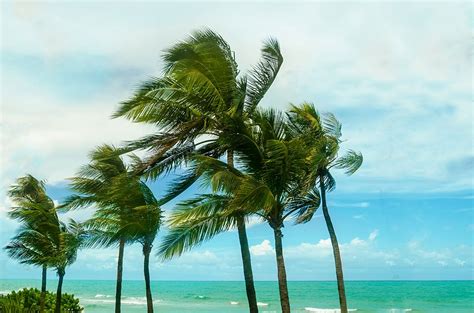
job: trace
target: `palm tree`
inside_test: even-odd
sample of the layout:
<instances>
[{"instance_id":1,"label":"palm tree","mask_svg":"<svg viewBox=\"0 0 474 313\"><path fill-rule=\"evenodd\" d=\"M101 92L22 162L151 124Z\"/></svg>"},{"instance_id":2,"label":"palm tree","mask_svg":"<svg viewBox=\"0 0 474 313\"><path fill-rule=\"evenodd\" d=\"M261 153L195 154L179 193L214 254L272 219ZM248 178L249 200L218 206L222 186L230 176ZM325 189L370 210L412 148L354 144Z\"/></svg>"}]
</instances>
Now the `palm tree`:
<instances>
[{"instance_id":1,"label":"palm tree","mask_svg":"<svg viewBox=\"0 0 474 313\"><path fill-rule=\"evenodd\" d=\"M240 132L275 79L283 61L277 41L272 39L265 42L262 51L263 59L251 72L249 76L238 77L239 73L234 55L226 41L219 35L209 30L197 31L188 39L175 45L166 51L163 57L165 72L163 77L150 80L144 83L131 100L124 102L113 117L126 117L134 122L155 124L161 131L131 143L126 150L144 149L149 151L148 156L137 170L146 177L154 179L159 175L167 172L185 163L195 153L218 158L226 152L229 165L233 166L233 151L235 147L229 139L232 135ZM251 313L258 311L244 219L242 213L237 222L247 295ZM159 202L163 204L175 197L194 183L198 177L191 171L181 177L178 184Z\"/></svg>"},{"instance_id":2,"label":"palm tree","mask_svg":"<svg viewBox=\"0 0 474 313\"><path fill-rule=\"evenodd\" d=\"M157 200L152 192L144 182L138 180L136 176L123 176L114 180L113 187L114 190L111 196L111 200L130 208L130 214L126 221L118 231L116 236L131 238L131 241L138 242L142 245L142 249L144 257L144 274L147 304L147 313L153 313L153 304L149 266L150 255L154 241L161 224L162 218L162 211Z\"/></svg>"},{"instance_id":3,"label":"palm tree","mask_svg":"<svg viewBox=\"0 0 474 313\"><path fill-rule=\"evenodd\" d=\"M343 276L342 262L337 238L331 218L328 210L326 198L326 192L334 190L335 186L335 180L330 171L333 168L344 169L346 174L351 175L357 171L362 164L363 160L362 154L349 150L346 155L339 157L338 154L341 141L341 125L333 114L327 114L322 120L313 104L305 103L297 107L293 106L289 114L293 131L306 138L306 143L312 150L318 163L313 164L313 179L319 182L320 193L323 213L330 237L334 256L341 313L348 313ZM319 207L319 203L312 205L311 213L304 216L300 216L299 222L306 222L310 220L313 212Z\"/></svg>"},{"instance_id":4,"label":"palm tree","mask_svg":"<svg viewBox=\"0 0 474 313\"><path fill-rule=\"evenodd\" d=\"M86 238L86 233L83 229L82 225L71 219L67 224L61 222L57 224L52 233L56 234L53 236L54 240L55 248L54 254L52 258L59 278L57 288L55 309L55 313L61 313L62 286L67 267L74 263L77 257L77 251L82 245Z\"/></svg>"},{"instance_id":5,"label":"palm tree","mask_svg":"<svg viewBox=\"0 0 474 313\"><path fill-rule=\"evenodd\" d=\"M270 110L262 112L256 111L249 132L242 136L241 143L234 152L239 160L239 169L214 158L196 155L194 173L210 183L214 194L200 196L182 203L171 217L172 230L165 238L160 251L166 256L180 253L185 249L211 237L218 233L236 225L235 214L242 212L242 208L246 208L247 214L255 214L266 220L274 231L276 256L281 306L284 313L290 312L290 308L282 241L282 229L287 218L293 215L305 215L310 207L307 202L319 201L319 195L312 190L313 184L306 184L312 156L306 148L302 139L288 131L287 121L282 114Z\"/></svg>"},{"instance_id":6,"label":"palm tree","mask_svg":"<svg viewBox=\"0 0 474 313\"><path fill-rule=\"evenodd\" d=\"M127 222L130 212L130 208L122 204L112 200L114 180L119 177L128 176L127 168L123 161L117 153L117 149L112 146L107 145L103 145L98 147L90 153L90 163L82 167L79 171L76 177L71 178L70 188L77 193L67 198L63 207L69 209L75 209L95 205L97 209L92 218L85 225L91 235L87 245L92 246L110 247L118 245L119 248L117 266L116 299L115 297L115 312L121 312L121 299L124 251L125 244L130 241L120 230Z\"/></svg>"},{"instance_id":7,"label":"palm tree","mask_svg":"<svg viewBox=\"0 0 474 313\"><path fill-rule=\"evenodd\" d=\"M77 251L81 244L85 235L80 224L72 220L66 225L59 220L55 205L51 198L47 196L44 183L29 175L18 179L16 184L11 187L8 193L16 205L9 213L9 217L19 220L21 225L17 234L6 247L8 254L12 257L19 259L21 263L39 265L43 266L41 295L40 302L40 311L44 312L44 307L46 288L46 267L55 267L59 278L56 299L56 313L60 313L61 307L62 285L66 267L72 264L76 259Z\"/></svg>"},{"instance_id":8,"label":"palm tree","mask_svg":"<svg viewBox=\"0 0 474 313\"><path fill-rule=\"evenodd\" d=\"M15 205L9 212L10 217L19 221L22 225L17 234L5 248L8 252L9 256L19 260L24 264L30 264L42 267L42 277L40 303L40 312L44 312L46 289L47 267L49 266L51 253L49 240L45 231L45 226L51 219L55 213L54 202L47 196L44 182L37 179L31 175L27 175L17 179L16 184L12 185L7 194L12 200Z\"/></svg>"},{"instance_id":9,"label":"palm tree","mask_svg":"<svg viewBox=\"0 0 474 313\"><path fill-rule=\"evenodd\" d=\"M116 312L120 312L120 304L123 266L124 248L126 243L140 242L143 246L144 260L144 271L148 312L153 312L153 304L150 281L149 268L149 259L152 246L161 222L161 211L158 202L149 188L128 168L119 155L118 150L111 146L105 145L99 147L91 153L91 162L80 170L78 176L71 179L71 188L79 193L68 198L64 207L71 209L95 204L98 208L90 219L83 224L88 231L89 237L86 245L91 247L98 246L107 247L119 245L119 253L117 271L116 304L115 308ZM141 162L138 157L132 155L134 162Z\"/></svg>"}]
</instances>

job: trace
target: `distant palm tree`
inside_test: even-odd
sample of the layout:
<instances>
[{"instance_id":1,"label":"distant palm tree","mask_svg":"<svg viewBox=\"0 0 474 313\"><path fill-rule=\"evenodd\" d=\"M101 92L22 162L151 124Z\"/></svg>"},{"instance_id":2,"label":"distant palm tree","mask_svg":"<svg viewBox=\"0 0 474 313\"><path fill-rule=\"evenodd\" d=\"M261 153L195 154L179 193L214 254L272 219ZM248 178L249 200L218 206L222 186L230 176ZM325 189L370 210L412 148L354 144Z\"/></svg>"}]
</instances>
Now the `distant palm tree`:
<instances>
[{"instance_id":1,"label":"distant palm tree","mask_svg":"<svg viewBox=\"0 0 474 313\"><path fill-rule=\"evenodd\" d=\"M233 152L236 143L232 139L233 135L240 132L275 79L283 61L277 40L267 40L262 49L263 59L250 73L249 77L238 77L239 73L234 55L226 41L219 35L209 30L195 32L190 38L169 48L163 57L165 72L163 78L156 78L144 83L131 100L124 102L113 117L126 117L134 122L154 124L160 128L160 132L130 143L127 150L144 149L150 152L144 162L139 166L138 171L149 178L154 178L185 163L195 153L218 158L226 152L229 165L233 166ZM254 313L258 311L244 219L243 214L236 216L238 233L241 244L241 251L246 288L250 311ZM162 204L175 197L194 183L197 178L194 173L188 172L179 179L179 183L161 200Z\"/></svg>"},{"instance_id":2,"label":"distant palm tree","mask_svg":"<svg viewBox=\"0 0 474 313\"><path fill-rule=\"evenodd\" d=\"M46 287L46 267L54 267L59 277L56 299L56 313L60 313L61 307L62 285L66 268L76 260L77 252L85 237L81 225L72 220L66 225L59 220L55 205L51 198L47 196L45 189L44 182L38 180L30 175L18 179L16 184L11 187L8 194L16 205L9 213L10 217L18 220L22 224L17 234L5 248L10 256L19 259L21 263L39 265L43 266L42 281L42 289L40 301L40 311L44 311Z\"/></svg>"},{"instance_id":3,"label":"distant palm tree","mask_svg":"<svg viewBox=\"0 0 474 313\"><path fill-rule=\"evenodd\" d=\"M21 263L42 266L42 278L40 302L40 312L44 312L47 277L47 269L50 264L51 249L49 237L45 232L46 225L54 218L55 212L54 202L47 196L44 182L37 179L31 175L27 175L17 179L16 184L12 185L8 192L8 196L12 199L14 205L9 212L10 217L17 220L21 223L21 227L17 234L5 248L10 256L21 261Z\"/></svg>"},{"instance_id":4,"label":"distant palm tree","mask_svg":"<svg viewBox=\"0 0 474 313\"><path fill-rule=\"evenodd\" d=\"M323 213L331 240L335 263L341 313L347 313L348 311L343 275L342 262L338 242L328 209L326 198L326 192L334 190L336 184L334 178L329 171L333 168L344 169L346 174L351 175L362 165L363 159L362 154L349 150L345 156L338 156L341 141L340 139L342 126L333 114L326 114L322 120L313 104L305 103L299 106L293 106L289 114L293 131L306 138L306 143L312 152L317 163L313 164L312 173L313 179L319 182L320 191ZM300 216L298 222L306 222L310 220L314 212L319 206L319 201L314 203L305 215Z\"/></svg>"},{"instance_id":5,"label":"distant palm tree","mask_svg":"<svg viewBox=\"0 0 474 313\"><path fill-rule=\"evenodd\" d=\"M118 235L129 238L134 242L138 242L142 245L142 249L144 257L144 274L147 304L147 313L153 313L153 301L151 289L151 284L149 266L150 255L154 241L162 221L162 211L157 200L152 192L146 184L132 177L121 177L113 183L114 188L112 201L117 201L130 208L130 214L126 221L118 231Z\"/></svg>"},{"instance_id":6,"label":"distant palm tree","mask_svg":"<svg viewBox=\"0 0 474 313\"><path fill-rule=\"evenodd\" d=\"M78 176L71 179L71 188L78 193L69 197L63 206L70 209L88 206L94 204L97 208L91 219L85 222L84 226L88 231L89 236L86 245L107 247L119 244L116 297L116 312L120 312L120 304L123 266L124 247L126 243L140 242L143 246L144 260L144 271L148 312L153 312L153 303L151 291L149 269L149 258L153 243L161 223L161 210L157 201L152 192L124 162L119 155L119 151L112 146L104 145L99 147L91 153L91 162L80 170ZM141 162L139 158L132 155L134 162Z\"/></svg>"},{"instance_id":7,"label":"distant palm tree","mask_svg":"<svg viewBox=\"0 0 474 313\"><path fill-rule=\"evenodd\" d=\"M55 249L54 254L52 258L59 278L58 283L56 296L55 313L61 313L62 288L64 277L66 273L66 268L74 263L77 257L77 251L83 244L87 236L85 231L83 230L82 225L71 219L70 219L69 223L58 223L57 232L54 237ZM55 234L55 231L51 232Z\"/></svg>"},{"instance_id":8,"label":"distant palm tree","mask_svg":"<svg viewBox=\"0 0 474 313\"><path fill-rule=\"evenodd\" d=\"M70 188L78 194L68 197L63 205L64 208L70 209L74 209L86 207L93 205L97 208L91 220L87 221L84 226L89 231L90 237L87 244L89 246L95 246L108 247L118 245L119 248L117 266L117 274L115 304L115 312L121 312L121 301L122 283L124 250L126 242L131 242L130 238L126 237L120 230L126 224L130 214L130 208L112 199L114 192L113 186L115 178L128 176L127 168L123 161L117 153L117 149L109 145L103 145L98 147L90 153L90 163L82 167L79 171L76 177L71 178Z\"/></svg>"}]
</instances>

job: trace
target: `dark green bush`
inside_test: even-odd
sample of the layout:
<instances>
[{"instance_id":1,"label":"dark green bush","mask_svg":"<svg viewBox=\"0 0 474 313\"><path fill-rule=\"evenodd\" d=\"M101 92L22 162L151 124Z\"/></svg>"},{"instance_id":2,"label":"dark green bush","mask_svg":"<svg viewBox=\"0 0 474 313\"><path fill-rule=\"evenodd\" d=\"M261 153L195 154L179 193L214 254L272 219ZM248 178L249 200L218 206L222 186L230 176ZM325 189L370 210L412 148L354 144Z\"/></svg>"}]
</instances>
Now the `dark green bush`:
<instances>
[{"instance_id":1,"label":"dark green bush","mask_svg":"<svg viewBox=\"0 0 474 313\"><path fill-rule=\"evenodd\" d=\"M33 288L29 289L25 288L19 291L13 291L9 294L0 296L0 313L10 313L39 312L40 304L40 297L41 293L39 289ZM79 300L72 295L66 293L62 295L61 304L62 312L78 313L84 309L79 304ZM47 291L45 299L45 312L53 312L55 307L56 297L54 293Z\"/></svg>"}]
</instances>

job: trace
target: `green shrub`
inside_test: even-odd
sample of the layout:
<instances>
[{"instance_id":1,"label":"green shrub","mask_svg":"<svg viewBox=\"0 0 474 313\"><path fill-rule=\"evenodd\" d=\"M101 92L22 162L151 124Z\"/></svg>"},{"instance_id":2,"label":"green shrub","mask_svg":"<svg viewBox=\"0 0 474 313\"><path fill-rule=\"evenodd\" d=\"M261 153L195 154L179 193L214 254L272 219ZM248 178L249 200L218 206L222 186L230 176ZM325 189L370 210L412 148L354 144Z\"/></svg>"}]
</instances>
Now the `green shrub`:
<instances>
[{"instance_id":1,"label":"green shrub","mask_svg":"<svg viewBox=\"0 0 474 313\"><path fill-rule=\"evenodd\" d=\"M39 312L40 306L40 299L41 291L35 288L31 288L29 289L25 288L19 291L13 291L9 294L0 296L0 313L14 313ZM79 304L79 300L72 295L66 293L62 295L61 304L62 312L78 313L84 309ZM45 312L53 312L55 308L56 296L54 293L47 291L45 299Z\"/></svg>"}]
</instances>

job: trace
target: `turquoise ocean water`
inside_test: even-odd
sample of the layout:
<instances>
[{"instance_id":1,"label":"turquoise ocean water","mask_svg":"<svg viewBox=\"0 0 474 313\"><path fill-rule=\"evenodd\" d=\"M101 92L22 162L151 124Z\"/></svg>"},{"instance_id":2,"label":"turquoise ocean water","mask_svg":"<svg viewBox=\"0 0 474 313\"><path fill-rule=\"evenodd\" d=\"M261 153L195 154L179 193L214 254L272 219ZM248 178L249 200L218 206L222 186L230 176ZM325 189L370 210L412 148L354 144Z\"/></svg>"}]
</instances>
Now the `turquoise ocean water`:
<instances>
[{"instance_id":1,"label":"turquoise ocean water","mask_svg":"<svg viewBox=\"0 0 474 313\"><path fill-rule=\"evenodd\" d=\"M357 312L393 312L432 312L455 313L474 312L474 281L348 281L346 285L349 307ZM243 282L153 281L152 286L156 312L173 313L205 312L210 313L240 313L247 312L244 286ZM338 304L336 282L297 282L289 282L289 288L292 312L308 312L333 313ZM72 293L79 297L86 313L113 312L115 281L69 280L65 279L63 291ZM146 312L146 301L144 295L144 283L140 281L125 281L123 289L123 312ZM256 282L257 294L261 313L279 312L278 291L276 282ZM4 293L24 287L40 287L40 280L0 280L0 292ZM56 281L50 280L48 289L54 292Z\"/></svg>"}]
</instances>

